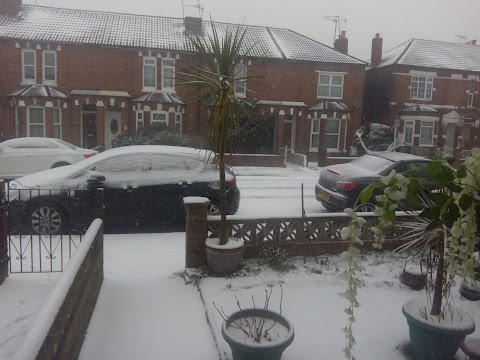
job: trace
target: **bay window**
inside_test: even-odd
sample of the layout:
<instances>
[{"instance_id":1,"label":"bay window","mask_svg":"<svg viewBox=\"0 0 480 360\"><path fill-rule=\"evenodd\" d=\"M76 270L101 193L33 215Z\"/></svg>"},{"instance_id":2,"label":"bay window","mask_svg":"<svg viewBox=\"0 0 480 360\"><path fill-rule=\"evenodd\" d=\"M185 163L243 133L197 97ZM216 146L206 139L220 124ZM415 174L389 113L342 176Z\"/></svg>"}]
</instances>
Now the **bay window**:
<instances>
[{"instance_id":1,"label":"bay window","mask_svg":"<svg viewBox=\"0 0 480 360\"><path fill-rule=\"evenodd\" d=\"M424 145L429 146L433 145L434 121L421 121L420 134L420 138L419 145Z\"/></svg>"},{"instance_id":2,"label":"bay window","mask_svg":"<svg viewBox=\"0 0 480 360\"><path fill-rule=\"evenodd\" d=\"M168 113L163 111L152 111L151 114L151 124L164 124L168 126Z\"/></svg>"},{"instance_id":3,"label":"bay window","mask_svg":"<svg viewBox=\"0 0 480 360\"><path fill-rule=\"evenodd\" d=\"M320 123L320 119L312 119L311 132L311 137L310 146L311 150L318 150L319 144L319 139Z\"/></svg>"},{"instance_id":4,"label":"bay window","mask_svg":"<svg viewBox=\"0 0 480 360\"><path fill-rule=\"evenodd\" d=\"M45 113L43 107L27 107L27 119L28 123L27 132L29 137L45 137Z\"/></svg>"},{"instance_id":5,"label":"bay window","mask_svg":"<svg viewBox=\"0 0 480 360\"><path fill-rule=\"evenodd\" d=\"M337 150L339 145L339 140L340 120L338 119L329 119L327 120L326 131L326 148L328 149L332 149Z\"/></svg>"},{"instance_id":6,"label":"bay window","mask_svg":"<svg viewBox=\"0 0 480 360\"><path fill-rule=\"evenodd\" d=\"M54 108L53 111L53 123L54 137L58 139L62 139L62 115L61 108Z\"/></svg>"},{"instance_id":7,"label":"bay window","mask_svg":"<svg viewBox=\"0 0 480 360\"><path fill-rule=\"evenodd\" d=\"M182 113L176 113L175 116L175 129L178 130L179 133L182 133L183 131L183 118Z\"/></svg>"},{"instance_id":8,"label":"bay window","mask_svg":"<svg viewBox=\"0 0 480 360\"><path fill-rule=\"evenodd\" d=\"M414 128L415 122L413 121L405 121L404 130L404 143L407 145L413 145L414 132Z\"/></svg>"},{"instance_id":9,"label":"bay window","mask_svg":"<svg viewBox=\"0 0 480 360\"><path fill-rule=\"evenodd\" d=\"M142 110L138 110L137 112L136 110L136 129L137 131L140 130L144 128L144 113Z\"/></svg>"}]
</instances>

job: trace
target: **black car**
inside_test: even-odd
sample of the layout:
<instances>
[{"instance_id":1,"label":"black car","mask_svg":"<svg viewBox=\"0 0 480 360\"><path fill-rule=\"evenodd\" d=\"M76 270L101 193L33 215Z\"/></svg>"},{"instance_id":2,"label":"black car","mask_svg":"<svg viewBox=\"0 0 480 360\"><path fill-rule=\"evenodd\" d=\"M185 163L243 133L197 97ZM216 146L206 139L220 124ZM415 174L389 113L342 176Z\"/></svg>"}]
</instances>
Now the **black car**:
<instances>
[{"instance_id":1,"label":"black car","mask_svg":"<svg viewBox=\"0 0 480 360\"><path fill-rule=\"evenodd\" d=\"M9 204L9 220L13 229L22 229L31 233L49 234L62 233L87 223L95 216L95 189L100 187L104 189L104 201L105 231L112 232L149 231L184 228L186 214L183 198L189 196L198 196L210 198L209 214L219 214L219 171L214 157L206 151L190 148L148 145L123 147L109 150L72 165L45 171L20 178L10 183L8 192ZM236 176L228 166L226 170L227 190L227 214L235 214L239 208L240 192L236 185Z\"/></svg>"},{"instance_id":2,"label":"black car","mask_svg":"<svg viewBox=\"0 0 480 360\"><path fill-rule=\"evenodd\" d=\"M380 153L371 153L360 157L348 163L328 166L321 170L319 179L315 188L316 199L321 202L324 207L331 211L342 211L346 208L353 208L360 193L365 187L387 175L394 169L399 173L416 173L420 177L426 177L426 166L431 160L413 155L396 152L382 152ZM375 207L375 202L373 198L371 201L357 209L359 211L373 211Z\"/></svg>"}]
</instances>

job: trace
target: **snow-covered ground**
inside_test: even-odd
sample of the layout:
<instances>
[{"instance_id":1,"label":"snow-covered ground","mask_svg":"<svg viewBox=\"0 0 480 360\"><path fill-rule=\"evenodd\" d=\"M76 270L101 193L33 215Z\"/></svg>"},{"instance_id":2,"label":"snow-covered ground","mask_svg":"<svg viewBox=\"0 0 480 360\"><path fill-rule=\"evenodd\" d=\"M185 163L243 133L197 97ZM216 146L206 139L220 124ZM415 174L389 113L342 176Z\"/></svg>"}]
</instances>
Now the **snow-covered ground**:
<instances>
[{"instance_id":1,"label":"snow-covered ground","mask_svg":"<svg viewBox=\"0 0 480 360\"><path fill-rule=\"evenodd\" d=\"M320 256L318 265L312 257L305 264L301 258L292 259L294 267L287 273L277 272L267 267L260 261L246 261L244 270L232 279L205 277L198 286L185 284L179 273L184 270L185 242L185 233L105 235L105 278L80 356L80 360L167 359L209 359L231 360L230 352L220 333L222 321L214 307L213 302L228 314L236 309L235 293L243 307L249 307L253 295L257 304L263 303L265 289L270 285L274 286L270 309L279 310L279 282L283 287L283 313L292 321L296 332L295 339L284 355L283 360L343 359L342 350L346 343L341 329L346 325L345 300L338 294L345 290L345 283L338 278L343 264L338 256ZM358 344L356 350L357 360L386 359L399 360L410 359L401 351L408 341L408 328L401 312L402 303L412 298L425 298L425 293L410 290L399 283L398 276L403 267L403 258L390 255L368 255L363 260L365 287L360 290L360 301L355 332ZM318 177L318 170L296 168L276 169L237 167L236 171L242 196L239 214L291 214L301 211L299 184L304 183L306 214L322 211L320 204L314 198L313 188ZM0 359L13 359L15 351L60 274L12 274L0 288ZM452 289L457 305L473 314L479 324L478 304L461 299L457 290ZM473 335L480 336L480 329ZM456 359L464 359L459 353Z\"/></svg>"}]
</instances>

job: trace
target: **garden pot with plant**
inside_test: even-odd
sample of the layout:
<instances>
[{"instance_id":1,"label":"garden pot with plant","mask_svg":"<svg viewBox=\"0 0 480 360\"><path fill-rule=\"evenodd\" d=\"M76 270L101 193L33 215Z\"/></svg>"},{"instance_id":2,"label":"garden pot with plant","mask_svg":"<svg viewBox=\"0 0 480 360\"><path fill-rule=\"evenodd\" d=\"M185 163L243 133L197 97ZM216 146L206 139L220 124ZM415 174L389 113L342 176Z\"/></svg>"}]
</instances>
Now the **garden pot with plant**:
<instances>
[{"instance_id":1,"label":"garden pot with plant","mask_svg":"<svg viewBox=\"0 0 480 360\"><path fill-rule=\"evenodd\" d=\"M294 328L290 321L282 315L283 288L280 284L281 291L280 308L279 314L268 309L273 287L271 287L269 292L265 289L265 302L262 308L255 308L255 301L254 308L242 309L238 300L236 298L239 310L227 317L222 311L216 308L224 320L222 327L222 336L231 348L233 360L280 360L284 351L292 342L294 338Z\"/></svg>"},{"instance_id":2,"label":"garden pot with plant","mask_svg":"<svg viewBox=\"0 0 480 360\"><path fill-rule=\"evenodd\" d=\"M410 340L416 360L435 360L452 359L466 335L474 332L475 326L471 314L465 314L452 304L450 290L455 276L460 276L465 281L474 282L474 269L477 264L474 253L477 240L477 215L475 209L480 187L480 149L473 149L472 154L458 170L453 169L448 159L430 162L425 170L435 184L435 189L425 187L415 173L405 174L397 174L394 170L379 183L372 184L361 192L357 203L371 201L374 193L379 195L375 196L378 223L370 229L374 236L374 248L381 248L385 240L385 234L393 225L406 229L405 239L410 240L401 250L416 249L422 252L434 252L437 262L427 261L428 266L433 267L429 273L435 273L435 278L427 282L427 300L422 304L407 302L403 307L403 312L407 319L410 331ZM351 218L350 225L342 229L342 237L349 242L349 249L342 254L347 263L345 273L348 285L345 295L350 304L346 311L349 316L349 323L344 330L348 340L345 352L347 359L353 359L353 346L355 342L352 326L355 321L354 310L358 306L357 293L361 283L358 274L361 268L357 261L359 249L361 230L366 221L350 209L345 210ZM422 208L416 220L409 223L397 223L395 210L406 206L410 208Z\"/></svg>"},{"instance_id":3,"label":"garden pot with plant","mask_svg":"<svg viewBox=\"0 0 480 360\"><path fill-rule=\"evenodd\" d=\"M211 20L211 34L201 35L191 35L190 39L198 54L201 66L191 68L189 72L181 74L190 79L184 83L193 86L198 90L198 102L209 108L209 116L206 128L208 135L206 145L216 153L220 176L219 183L220 190L219 207L221 219L218 234L218 239L210 239L206 240L207 264L212 271L219 275L225 275L237 271L240 267L243 254L243 242L230 239L226 216L227 192L225 173L225 158L228 138L231 132L235 128L239 114L244 111L243 103L235 95L235 87L245 83L247 77L242 77L235 73L236 66L241 63L241 59L249 55L250 50L243 45L246 29L239 26L224 31Z\"/></svg>"}]
</instances>

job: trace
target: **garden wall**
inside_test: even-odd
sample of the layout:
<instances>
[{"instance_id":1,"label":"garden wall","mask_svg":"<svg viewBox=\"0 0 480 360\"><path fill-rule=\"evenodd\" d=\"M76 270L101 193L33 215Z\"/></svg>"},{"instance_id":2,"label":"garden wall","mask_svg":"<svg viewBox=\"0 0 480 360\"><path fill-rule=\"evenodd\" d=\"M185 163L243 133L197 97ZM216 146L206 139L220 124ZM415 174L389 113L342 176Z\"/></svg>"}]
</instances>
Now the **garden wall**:
<instances>
[{"instance_id":1,"label":"garden wall","mask_svg":"<svg viewBox=\"0 0 480 360\"><path fill-rule=\"evenodd\" d=\"M225 162L231 166L251 166L274 167L284 167L284 155L254 154L226 154Z\"/></svg>"},{"instance_id":2,"label":"garden wall","mask_svg":"<svg viewBox=\"0 0 480 360\"><path fill-rule=\"evenodd\" d=\"M293 152L291 149L287 148L286 161L293 164L299 165L303 167L307 167L308 165L307 156L302 154ZM285 148L281 147L279 149L279 154L285 156Z\"/></svg>"},{"instance_id":3,"label":"garden wall","mask_svg":"<svg viewBox=\"0 0 480 360\"><path fill-rule=\"evenodd\" d=\"M306 216L303 220L301 216L281 217L265 217L261 218L235 215L227 216L227 220L232 237L243 239L245 246L244 258L252 258L259 257L263 247L274 244L286 249L291 256L312 256L341 253L348 248L348 241L342 240L340 232L343 227L347 226L351 219L344 213L320 213ZM187 209L186 248L186 267L198 267L206 264L205 253L205 241L208 236L215 236L212 230L219 228L220 216L207 216L207 208L208 198L184 198ZM377 216L373 213L363 213L362 217L366 219L367 223L362 229L360 239L364 241L363 249L372 249L373 235L369 228L377 222ZM394 227L386 235L386 242L383 249L391 250L406 242L398 239L407 230L399 227ZM412 221L417 215L397 212L397 222Z\"/></svg>"},{"instance_id":4,"label":"garden wall","mask_svg":"<svg viewBox=\"0 0 480 360\"><path fill-rule=\"evenodd\" d=\"M73 360L77 359L81 349L85 333L95 306L103 280L103 222L99 218L93 221L83 239L51 293L45 305L27 333L16 355L15 359L28 360L62 360L66 359Z\"/></svg>"}]
</instances>

